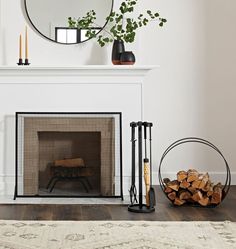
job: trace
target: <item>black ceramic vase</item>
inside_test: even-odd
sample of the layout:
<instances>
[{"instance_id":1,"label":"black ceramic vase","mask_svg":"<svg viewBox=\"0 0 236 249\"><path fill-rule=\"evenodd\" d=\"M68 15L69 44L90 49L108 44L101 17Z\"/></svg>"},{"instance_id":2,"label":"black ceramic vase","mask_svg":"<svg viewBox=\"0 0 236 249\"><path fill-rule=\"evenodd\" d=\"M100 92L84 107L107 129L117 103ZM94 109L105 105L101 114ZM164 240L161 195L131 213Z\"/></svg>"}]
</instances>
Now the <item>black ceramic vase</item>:
<instances>
[{"instance_id":1,"label":"black ceramic vase","mask_svg":"<svg viewBox=\"0 0 236 249\"><path fill-rule=\"evenodd\" d=\"M132 51L126 51L122 53L120 57L120 63L123 65L133 65L135 62L135 56Z\"/></svg>"},{"instance_id":2,"label":"black ceramic vase","mask_svg":"<svg viewBox=\"0 0 236 249\"><path fill-rule=\"evenodd\" d=\"M121 54L125 51L124 42L121 40L114 40L112 51L112 62L114 65L118 65L122 64L120 62L120 58Z\"/></svg>"}]
</instances>

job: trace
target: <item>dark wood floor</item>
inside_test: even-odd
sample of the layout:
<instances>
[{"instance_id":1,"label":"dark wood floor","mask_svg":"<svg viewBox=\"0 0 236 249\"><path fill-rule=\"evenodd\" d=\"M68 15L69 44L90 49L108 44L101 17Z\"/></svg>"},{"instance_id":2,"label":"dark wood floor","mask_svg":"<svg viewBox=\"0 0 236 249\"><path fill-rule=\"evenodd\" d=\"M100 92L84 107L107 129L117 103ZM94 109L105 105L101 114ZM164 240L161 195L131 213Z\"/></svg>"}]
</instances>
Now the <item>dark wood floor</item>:
<instances>
[{"instance_id":1,"label":"dark wood floor","mask_svg":"<svg viewBox=\"0 0 236 249\"><path fill-rule=\"evenodd\" d=\"M225 220L236 221L236 186L232 186L228 195L222 204L215 208L182 207L175 207L171 205L159 188L157 188L157 201L156 212L149 214L142 214L132 213L127 211L127 206L121 205L41 205L5 204L0 205L0 219L19 220L147 220L152 221L156 220L161 221L190 221L194 220L199 221L223 221Z\"/></svg>"}]
</instances>

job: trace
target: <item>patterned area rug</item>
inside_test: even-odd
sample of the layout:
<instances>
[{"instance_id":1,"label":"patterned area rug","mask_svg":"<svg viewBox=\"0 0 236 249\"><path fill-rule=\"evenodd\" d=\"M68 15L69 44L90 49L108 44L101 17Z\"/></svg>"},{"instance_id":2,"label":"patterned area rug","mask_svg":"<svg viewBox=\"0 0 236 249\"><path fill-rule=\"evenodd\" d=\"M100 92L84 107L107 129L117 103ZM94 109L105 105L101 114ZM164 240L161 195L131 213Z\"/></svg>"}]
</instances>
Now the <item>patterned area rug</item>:
<instances>
[{"instance_id":1,"label":"patterned area rug","mask_svg":"<svg viewBox=\"0 0 236 249\"><path fill-rule=\"evenodd\" d=\"M226 222L155 222L137 221L133 222L121 221L73 221L66 222L62 221L47 221L43 222L39 221L0 221L0 249L92 249L163 249L161 248L174 249L178 248L185 249L193 249L197 248L212 249L222 248L231 249L236 248L236 223Z\"/></svg>"}]
</instances>

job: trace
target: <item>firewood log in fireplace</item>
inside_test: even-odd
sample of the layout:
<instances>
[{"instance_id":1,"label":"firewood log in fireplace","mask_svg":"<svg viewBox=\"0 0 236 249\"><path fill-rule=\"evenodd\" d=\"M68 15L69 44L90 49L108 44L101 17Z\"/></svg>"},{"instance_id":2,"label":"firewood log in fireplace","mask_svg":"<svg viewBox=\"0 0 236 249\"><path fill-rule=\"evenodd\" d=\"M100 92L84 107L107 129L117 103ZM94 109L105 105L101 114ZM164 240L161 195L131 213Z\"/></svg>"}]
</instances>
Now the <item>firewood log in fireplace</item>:
<instances>
[{"instance_id":1,"label":"firewood log in fireplace","mask_svg":"<svg viewBox=\"0 0 236 249\"><path fill-rule=\"evenodd\" d=\"M54 162L54 166L69 167L84 167L85 165L84 160L81 158L73 158L75 159L71 159L55 160Z\"/></svg>"},{"instance_id":2,"label":"firewood log in fireplace","mask_svg":"<svg viewBox=\"0 0 236 249\"><path fill-rule=\"evenodd\" d=\"M176 205L180 206L186 203L193 204L198 204L202 206L214 205L218 205L222 201L222 197L223 187L221 183L216 184L216 185L212 182L208 173L200 174L196 169L190 169L187 171L182 170L177 173L177 180L171 180L168 178L163 179L165 188L164 191L170 200Z\"/></svg>"},{"instance_id":3,"label":"firewood log in fireplace","mask_svg":"<svg viewBox=\"0 0 236 249\"><path fill-rule=\"evenodd\" d=\"M52 171L55 176L55 173L61 176L66 177L70 176L71 177L80 177L78 176L84 177L88 177L93 175L91 168L86 167L86 166L83 159L81 158L76 158L72 159L68 159L56 160L55 159L54 164L51 168Z\"/></svg>"}]
</instances>

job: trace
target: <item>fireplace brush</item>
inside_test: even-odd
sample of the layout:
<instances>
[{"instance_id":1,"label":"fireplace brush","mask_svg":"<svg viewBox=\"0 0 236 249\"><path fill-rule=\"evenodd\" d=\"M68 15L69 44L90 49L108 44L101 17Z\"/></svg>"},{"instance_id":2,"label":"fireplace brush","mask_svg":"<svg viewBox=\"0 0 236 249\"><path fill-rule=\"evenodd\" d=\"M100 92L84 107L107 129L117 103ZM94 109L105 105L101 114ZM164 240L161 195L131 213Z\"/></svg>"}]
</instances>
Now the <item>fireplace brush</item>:
<instances>
[{"instance_id":1,"label":"fireplace brush","mask_svg":"<svg viewBox=\"0 0 236 249\"><path fill-rule=\"evenodd\" d=\"M154 189L152 185L152 149L151 140L152 142L151 131L152 123L143 122L144 128L144 135L145 149L144 168L144 177L146 189L146 204L149 208L151 205L151 207L155 206L155 193ZM150 155L150 161L147 155L147 126L149 129L149 141L150 147L149 151Z\"/></svg>"},{"instance_id":2,"label":"fireplace brush","mask_svg":"<svg viewBox=\"0 0 236 249\"><path fill-rule=\"evenodd\" d=\"M153 173L152 169L153 171L152 164L152 128L153 124L151 123L148 124L149 130L149 150L150 156L149 154L150 160L150 187L149 194L150 206L155 206L156 204L155 191L152 184L152 180L153 176L152 171Z\"/></svg>"}]
</instances>

